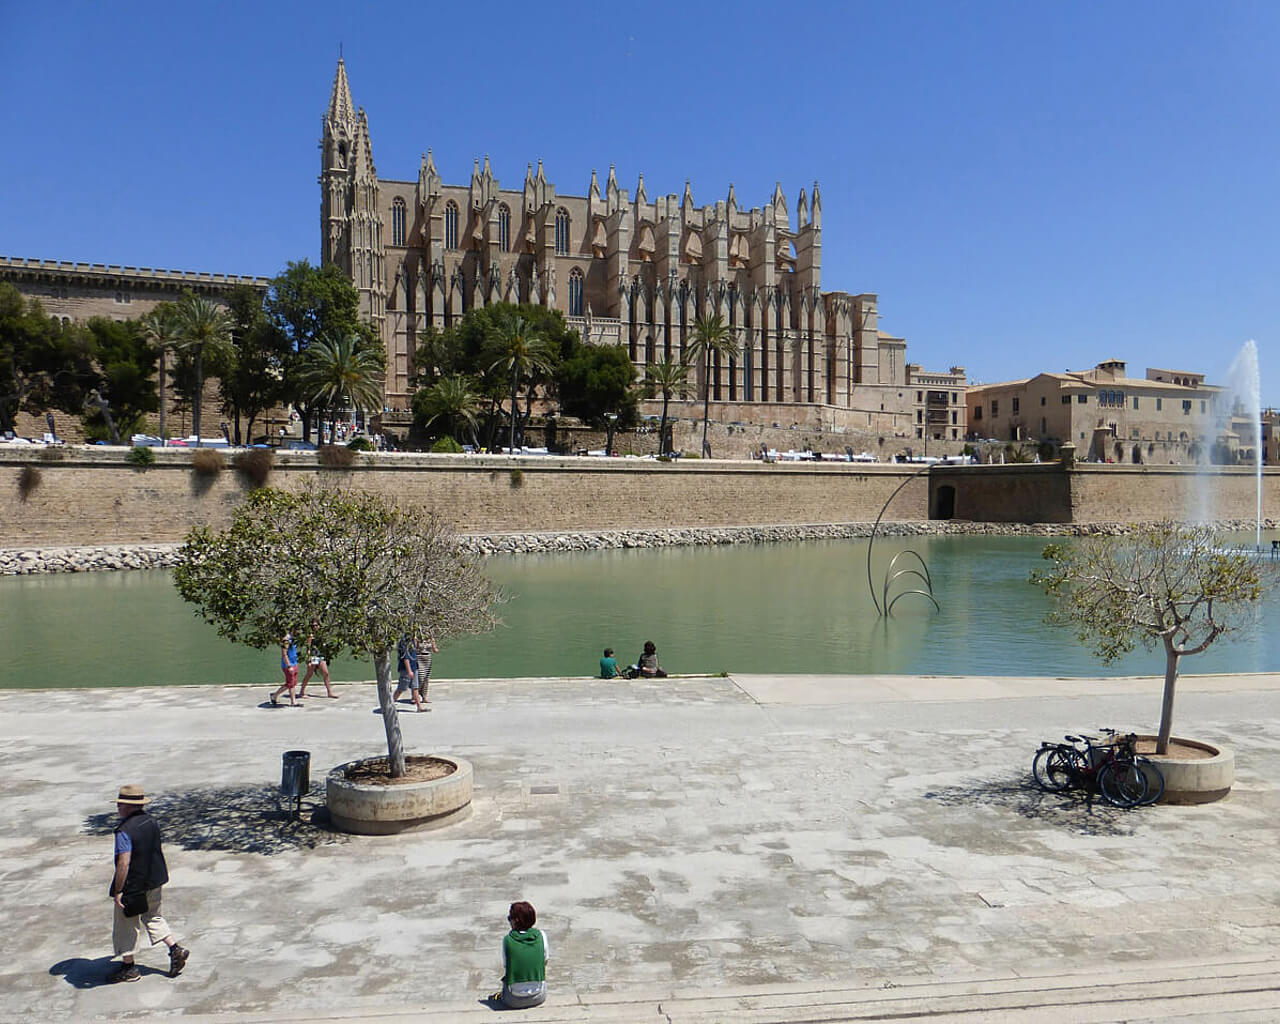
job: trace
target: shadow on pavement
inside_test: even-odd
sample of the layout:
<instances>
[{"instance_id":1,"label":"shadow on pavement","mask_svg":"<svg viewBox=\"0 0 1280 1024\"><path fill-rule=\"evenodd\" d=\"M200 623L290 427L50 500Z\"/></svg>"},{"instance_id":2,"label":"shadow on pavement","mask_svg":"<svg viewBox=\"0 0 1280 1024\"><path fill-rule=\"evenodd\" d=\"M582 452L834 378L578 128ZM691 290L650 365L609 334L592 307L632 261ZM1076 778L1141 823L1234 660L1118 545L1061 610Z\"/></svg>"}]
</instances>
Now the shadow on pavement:
<instances>
[{"instance_id":1,"label":"shadow on pavement","mask_svg":"<svg viewBox=\"0 0 1280 1024\"><path fill-rule=\"evenodd\" d=\"M111 956L89 959L80 957L70 958L56 963L49 968L49 974L56 977L62 977L71 986L78 989L90 989L110 984L108 977L116 966ZM150 967L138 962L137 966L141 975L156 974L167 976L168 971Z\"/></svg>"},{"instance_id":2,"label":"shadow on pavement","mask_svg":"<svg viewBox=\"0 0 1280 1024\"><path fill-rule=\"evenodd\" d=\"M305 800L301 819L294 818L291 802L282 799L275 786L208 788L159 795L151 800L147 808L156 818L167 844L176 844L187 850L245 852L269 855L350 841L347 835L330 831L327 809L323 806L324 790L322 782L312 785ZM119 819L115 812L86 816L84 832L95 835L111 835Z\"/></svg>"},{"instance_id":3,"label":"shadow on pavement","mask_svg":"<svg viewBox=\"0 0 1280 1024\"><path fill-rule=\"evenodd\" d=\"M1107 804L1100 796L1076 790L1056 794L1042 790L1029 772L976 780L968 784L937 789L924 793L925 798L946 806L970 806L981 804L1010 810L1029 820L1065 827L1078 834L1104 836L1132 834L1134 822L1129 815L1141 815L1143 808L1126 810Z\"/></svg>"}]
</instances>

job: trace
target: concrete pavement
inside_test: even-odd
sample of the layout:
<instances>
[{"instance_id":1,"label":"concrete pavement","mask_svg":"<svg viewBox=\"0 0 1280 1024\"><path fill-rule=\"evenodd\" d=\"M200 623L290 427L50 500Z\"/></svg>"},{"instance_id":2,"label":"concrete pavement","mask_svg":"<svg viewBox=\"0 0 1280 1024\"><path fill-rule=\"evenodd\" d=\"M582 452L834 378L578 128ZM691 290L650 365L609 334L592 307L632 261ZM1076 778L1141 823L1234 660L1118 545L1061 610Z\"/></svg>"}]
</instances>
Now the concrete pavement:
<instances>
[{"instance_id":1,"label":"concrete pavement","mask_svg":"<svg viewBox=\"0 0 1280 1024\"><path fill-rule=\"evenodd\" d=\"M0 973L0 1019L49 1021L159 1014L218 1020L471 1020L493 1015L480 999L496 987L506 904L521 897L534 903L552 944L550 1005L518 1015L526 1021L736 1021L1136 1019L1280 1019L1280 675L1183 678L1175 732L1234 746L1238 783L1221 804L1124 812L1039 793L1026 778L1038 740L1101 725L1153 729L1161 680L957 679L855 676L698 678L632 682L561 679L440 681L432 684L433 713L401 716L410 751L456 753L473 761L477 783L471 818L440 831L377 839L340 836L282 814L273 799L284 749L312 750L313 810L328 767L385 749L372 687L340 684L341 700L309 697L303 710L264 708L268 686L0 692L0 924L11 943ZM138 984L108 987L110 833L117 784L143 781L165 833L171 875L164 911L194 955L180 980L148 972ZM159 952L139 961L162 969Z\"/></svg>"}]
</instances>

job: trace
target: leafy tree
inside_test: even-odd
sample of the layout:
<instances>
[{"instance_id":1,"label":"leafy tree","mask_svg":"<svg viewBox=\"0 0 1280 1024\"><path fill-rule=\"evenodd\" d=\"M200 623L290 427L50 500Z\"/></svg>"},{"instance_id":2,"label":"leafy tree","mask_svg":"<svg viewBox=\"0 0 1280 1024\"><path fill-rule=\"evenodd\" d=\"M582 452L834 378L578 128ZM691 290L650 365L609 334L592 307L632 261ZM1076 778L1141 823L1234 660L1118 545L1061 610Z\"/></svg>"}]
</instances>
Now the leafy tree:
<instances>
[{"instance_id":1,"label":"leafy tree","mask_svg":"<svg viewBox=\"0 0 1280 1024\"><path fill-rule=\"evenodd\" d=\"M63 325L59 319L46 315L37 300L27 300L8 282L0 282L0 429L14 430L17 412L38 413L52 408L71 414L80 414L86 394L100 382L93 361L92 337L79 325Z\"/></svg>"},{"instance_id":2,"label":"leafy tree","mask_svg":"<svg viewBox=\"0 0 1280 1024\"><path fill-rule=\"evenodd\" d=\"M98 368L99 380L95 388L109 405L109 414L116 430L127 437L138 430L146 413L154 412L158 406L156 387L152 377L156 356L136 321L114 321L100 316L88 321L86 328L92 341L93 358ZM113 424L106 421L103 408L93 403L85 416L86 434L90 437L106 437L111 434Z\"/></svg>"},{"instance_id":3,"label":"leafy tree","mask_svg":"<svg viewBox=\"0 0 1280 1024\"><path fill-rule=\"evenodd\" d=\"M1053 567L1032 572L1031 581L1044 589L1052 602L1049 622L1073 627L1078 638L1107 664L1132 650L1139 641L1150 651L1160 644L1165 654L1165 677L1157 753L1167 753L1180 658L1205 651L1218 638L1233 633L1248 623L1247 613L1262 595L1264 575L1275 575L1255 552L1228 548L1209 526L1180 526L1168 521L1139 528L1127 535L1086 537L1067 544L1049 544L1042 555Z\"/></svg>"},{"instance_id":4,"label":"leafy tree","mask_svg":"<svg viewBox=\"0 0 1280 1024\"><path fill-rule=\"evenodd\" d=\"M330 413L330 439L336 440L336 415L339 408L348 404L360 409L377 409L382 405L384 364L380 348L375 348L355 333L334 338L322 337L313 342L307 351L302 373L302 393L314 408L327 408Z\"/></svg>"},{"instance_id":5,"label":"leafy tree","mask_svg":"<svg viewBox=\"0 0 1280 1024\"><path fill-rule=\"evenodd\" d=\"M177 304L178 334L174 346L191 357L194 368L194 389L192 395L193 430L199 446L201 434L201 410L206 356L229 362L231 352L231 322L225 310L206 299L186 291Z\"/></svg>"},{"instance_id":6,"label":"leafy tree","mask_svg":"<svg viewBox=\"0 0 1280 1024\"><path fill-rule=\"evenodd\" d=\"M234 357L229 368L219 378L219 391L224 410L233 418L235 443L252 439L256 418L283 400L285 390L284 365L290 352L289 339L266 317L260 293L247 285L234 287L227 297L227 308L231 331L231 348ZM241 430L242 417L247 421L243 436Z\"/></svg>"},{"instance_id":7,"label":"leafy tree","mask_svg":"<svg viewBox=\"0 0 1280 1024\"><path fill-rule=\"evenodd\" d=\"M445 435L453 437L462 436L464 429L473 444L477 443L476 429L482 404L480 397L472 388L472 381L459 373L439 379L427 388L417 390L413 396L412 403L415 428L427 432L435 423L442 423Z\"/></svg>"},{"instance_id":8,"label":"leafy tree","mask_svg":"<svg viewBox=\"0 0 1280 1024\"><path fill-rule=\"evenodd\" d=\"M140 319L139 324L145 339L158 356L158 381L159 433L162 439L167 436L167 407L166 397L167 357L176 346L179 329L175 303L165 302L157 305Z\"/></svg>"},{"instance_id":9,"label":"leafy tree","mask_svg":"<svg viewBox=\"0 0 1280 1024\"><path fill-rule=\"evenodd\" d=\"M441 521L426 511L401 509L372 494L331 492L312 487L296 494L269 488L257 489L235 510L229 529L216 533L205 527L191 530L181 551L174 581L180 595L226 638L259 649L277 645L286 630L299 635L312 617L332 656L348 650L358 656L372 656L387 740L390 775L398 778L406 773L403 742L393 695L395 646L400 636L425 629L437 638L485 632L498 624L493 607L500 597L473 561L463 556Z\"/></svg>"},{"instance_id":10,"label":"leafy tree","mask_svg":"<svg viewBox=\"0 0 1280 1024\"><path fill-rule=\"evenodd\" d=\"M350 335L360 336L372 345L378 344L376 330L360 318L358 291L335 264L314 267L305 259L299 262L290 262L284 272L272 279L263 303L266 315L287 340L292 352L285 369L285 399L297 407L302 418L304 438L309 441L313 408L304 383L305 352L321 337L335 339Z\"/></svg>"},{"instance_id":11,"label":"leafy tree","mask_svg":"<svg viewBox=\"0 0 1280 1024\"><path fill-rule=\"evenodd\" d=\"M661 394L663 402L659 431L659 444L660 454L668 454L667 433L669 402L673 397L685 397L691 389L689 378L689 365L682 361L663 360L646 366L645 388L649 395Z\"/></svg>"},{"instance_id":12,"label":"leafy tree","mask_svg":"<svg viewBox=\"0 0 1280 1024\"><path fill-rule=\"evenodd\" d=\"M510 435L509 448L514 449L517 436L517 422L519 418L518 398L520 385L527 379L552 370L555 363L555 355L548 341L532 321L519 314L501 316L495 323L490 348L491 361L488 368L492 371L501 370L508 376L510 385ZM531 404L533 385L531 381L528 388L528 396Z\"/></svg>"},{"instance_id":13,"label":"leafy tree","mask_svg":"<svg viewBox=\"0 0 1280 1024\"><path fill-rule=\"evenodd\" d=\"M690 362L699 358L705 358L704 393L704 418L702 442L702 455L709 458L710 451L707 438L713 355L725 358L736 358L739 350L731 328L725 323L721 314L711 316L703 315L695 321L687 350Z\"/></svg>"},{"instance_id":14,"label":"leafy tree","mask_svg":"<svg viewBox=\"0 0 1280 1024\"><path fill-rule=\"evenodd\" d=\"M620 347L584 345L572 356L561 363L556 374L561 409L567 414L598 425L602 424L607 413L617 414L617 427L633 427L638 421L637 403L638 393L634 387L635 369L626 350Z\"/></svg>"}]
</instances>

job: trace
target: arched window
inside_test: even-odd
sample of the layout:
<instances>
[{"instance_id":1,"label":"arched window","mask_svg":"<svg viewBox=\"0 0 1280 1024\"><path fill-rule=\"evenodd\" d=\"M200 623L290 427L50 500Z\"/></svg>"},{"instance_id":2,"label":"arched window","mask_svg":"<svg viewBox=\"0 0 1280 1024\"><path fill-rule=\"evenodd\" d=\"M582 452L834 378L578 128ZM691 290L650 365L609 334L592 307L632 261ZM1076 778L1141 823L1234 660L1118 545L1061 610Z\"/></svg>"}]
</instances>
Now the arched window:
<instances>
[{"instance_id":1,"label":"arched window","mask_svg":"<svg viewBox=\"0 0 1280 1024\"><path fill-rule=\"evenodd\" d=\"M505 204L501 204L498 209L498 237L500 251L505 252L510 251L510 220L511 216L509 207Z\"/></svg>"},{"instance_id":2,"label":"arched window","mask_svg":"<svg viewBox=\"0 0 1280 1024\"><path fill-rule=\"evenodd\" d=\"M569 316L580 317L584 315L584 281L581 269L574 267L569 274Z\"/></svg>"},{"instance_id":3,"label":"arched window","mask_svg":"<svg viewBox=\"0 0 1280 1024\"><path fill-rule=\"evenodd\" d=\"M392 216L392 245L402 247L405 243L406 209L405 201L398 197L393 201Z\"/></svg>"},{"instance_id":4,"label":"arched window","mask_svg":"<svg viewBox=\"0 0 1280 1024\"><path fill-rule=\"evenodd\" d=\"M559 207L556 214L555 229L555 253L560 256L569 254L570 220L568 210Z\"/></svg>"},{"instance_id":5,"label":"arched window","mask_svg":"<svg viewBox=\"0 0 1280 1024\"><path fill-rule=\"evenodd\" d=\"M458 206L451 200L446 204L444 218L444 245L446 249L456 249L458 245Z\"/></svg>"}]
</instances>

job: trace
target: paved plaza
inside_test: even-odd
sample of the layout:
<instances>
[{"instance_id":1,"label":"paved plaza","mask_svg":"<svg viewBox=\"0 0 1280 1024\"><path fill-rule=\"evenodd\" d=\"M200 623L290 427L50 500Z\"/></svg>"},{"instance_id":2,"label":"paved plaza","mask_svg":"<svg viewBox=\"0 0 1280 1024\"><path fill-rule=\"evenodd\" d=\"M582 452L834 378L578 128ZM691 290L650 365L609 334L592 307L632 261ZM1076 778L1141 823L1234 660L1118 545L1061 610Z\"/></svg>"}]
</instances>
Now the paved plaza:
<instances>
[{"instance_id":1,"label":"paved plaza","mask_svg":"<svg viewBox=\"0 0 1280 1024\"><path fill-rule=\"evenodd\" d=\"M1238 782L1220 804L1121 811L1036 791L1028 762L1040 739L1104 725L1151 730L1158 714L1160 681L826 676L691 678L636 682L563 679L436 681L432 713L401 715L409 752L462 755L475 765L473 814L442 830L382 838L338 836L313 823L328 768L386 750L372 685L338 684L339 700L309 697L301 710L264 708L268 685L0 692L0 932L9 938L0 976L0 1019L26 1022L183 1015L189 1019L463 1021L495 1016L481 1000L497 987L507 904L531 900L551 941L549 1005L508 1018L529 1021L771 1021L902 1019L1011 1021L1054 1020L1277 1020L1280 1006L1280 675L1183 678L1174 731L1235 748ZM165 977L163 950L141 956L141 982L107 986L114 793L121 782L143 782L167 838L166 915L193 957L179 980ZM276 807L282 751L311 750L313 791L297 824Z\"/></svg>"}]
</instances>

